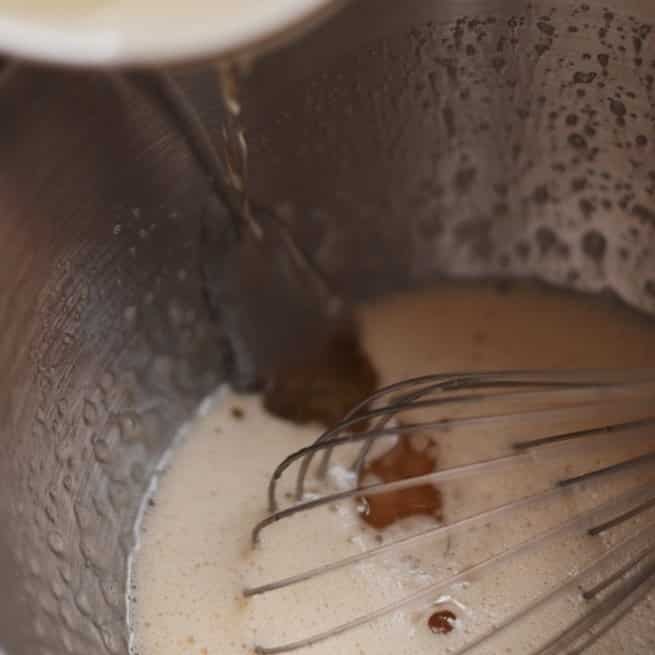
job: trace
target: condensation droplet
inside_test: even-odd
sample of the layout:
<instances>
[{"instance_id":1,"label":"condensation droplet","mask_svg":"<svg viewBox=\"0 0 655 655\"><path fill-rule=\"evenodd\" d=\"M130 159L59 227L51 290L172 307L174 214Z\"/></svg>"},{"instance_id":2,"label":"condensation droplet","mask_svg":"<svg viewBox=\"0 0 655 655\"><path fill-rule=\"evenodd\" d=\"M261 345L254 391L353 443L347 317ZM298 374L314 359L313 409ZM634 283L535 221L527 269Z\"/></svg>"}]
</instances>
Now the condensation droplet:
<instances>
[{"instance_id":1,"label":"condensation droplet","mask_svg":"<svg viewBox=\"0 0 655 655\"><path fill-rule=\"evenodd\" d=\"M183 311L179 304L174 300L169 303L168 308L168 314L170 322L173 326L178 327L182 325L184 316Z\"/></svg>"},{"instance_id":2,"label":"condensation droplet","mask_svg":"<svg viewBox=\"0 0 655 655\"><path fill-rule=\"evenodd\" d=\"M60 616L68 630L74 630L78 621L78 617L72 606L66 601L60 602Z\"/></svg>"},{"instance_id":3,"label":"condensation droplet","mask_svg":"<svg viewBox=\"0 0 655 655\"><path fill-rule=\"evenodd\" d=\"M63 597L66 592L67 588L60 579L56 579L52 581L51 588L53 594L59 601Z\"/></svg>"},{"instance_id":4,"label":"condensation droplet","mask_svg":"<svg viewBox=\"0 0 655 655\"><path fill-rule=\"evenodd\" d=\"M90 602L85 590L81 589L77 594L75 598L75 603L79 611L83 616L90 617L93 612Z\"/></svg>"},{"instance_id":5,"label":"condensation droplet","mask_svg":"<svg viewBox=\"0 0 655 655\"><path fill-rule=\"evenodd\" d=\"M73 655L74 651L74 648L70 632L65 626L61 626L60 630L61 638L64 647L69 654Z\"/></svg>"},{"instance_id":6,"label":"condensation droplet","mask_svg":"<svg viewBox=\"0 0 655 655\"><path fill-rule=\"evenodd\" d=\"M128 415L123 415L120 419L120 426L122 438L127 440L136 439L141 436L141 425L138 416L130 414Z\"/></svg>"},{"instance_id":7,"label":"condensation droplet","mask_svg":"<svg viewBox=\"0 0 655 655\"><path fill-rule=\"evenodd\" d=\"M113 373L107 371L102 374L100 381L100 385L103 390L107 392L111 390L115 384L115 377Z\"/></svg>"},{"instance_id":8,"label":"condensation droplet","mask_svg":"<svg viewBox=\"0 0 655 655\"><path fill-rule=\"evenodd\" d=\"M60 417L65 417L68 409L66 399L62 399L58 401L57 406L57 411Z\"/></svg>"},{"instance_id":9,"label":"condensation droplet","mask_svg":"<svg viewBox=\"0 0 655 655\"><path fill-rule=\"evenodd\" d=\"M134 306L128 306L124 311L124 317L127 323L130 324L134 323L137 315L137 308Z\"/></svg>"},{"instance_id":10,"label":"condensation droplet","mask_svg":"<svg viewBox=\"0 0 655 655\"><path fill-rule=\"evenodd\" d=\"M73 478L70 474L66 474L63 479L62 483L64 487L67 492L71 492L72 491L73 483Z\"/></svg>"},{"instance_id":11,"label":"condensation droplet","mask_svg":"<svg viewBox=\"0 0 655 655\"><path fill-rule=\"evenodd\" d=\"M58 556L62 554L64 550L65 546L64 540L61 534L56 531L51 531L48 536L48 544L52 552Z\"/></svg>"},{"instance_id":12,"label":"condensation droplet","mask_svg":"<svg viewBox=\"0 0 655 655\"><path fill-rule=\"evenodd\" d=\"M100 462L108 462L111 457L111 451L108 444L105 440L101 438L97 438L93 444L93 448L96 459Z\"/></svg>"},{"instance_id":13,"label":"condensation droplet","mask_svg":"<svg viewBox=\"0 0 655 655\"><path fill-rule=\"evenodd\" d=\"M45 637L47 631L43 621L42 617L38 617L33 621L33 626L34 632L37 637L41 639ZM5 655L5 653L0 646L0 655Z\"/></svg>"},{"instance_id":14,"label":"condensation droplet","mask_svg":"<svg viewBox=\"0 0 655 655\"><path fill-rule=\"evenodd\" d=\"M104 644L106 648L110 653L114 654L119 652L119 641L116 637L112 631L105 627L101 629L102 639Z\"/></svg>"},{"instance_id":15,"label":"condensation droplet","mask_svg":"<svg viewBox=\"0 0 655 655\"><path fill-rule=\"evenodd\" d=\"M59 572L62 579L67 585L70 585L72 578L72 571L70 565L67 563L63 563L59 565Z\"/></svg>"},{"instance_id":16,"label":"condensation droplet","mask_svg":"<svg viewBox=\"0 0 655 655\"><path fill-rule=\"evenodd\" d=\"M83 419L86 425L90 426L95 424L98 418L98 412L97 408L94 403L88 400L84 401L83 414Z\"/></svg>"},{"instance_id":17,"label":"condensation droplet","mask_svg":"<svg viewBox=\"0 0 655 655\"><path fill-rule=\"evenodd\" d=\"M44 589L39 592L38 597L38 604L42 611L47 615L52 616L56 613L57 603L56 599L54 598L49 590Z\"/></svg>"},{"instance_id":18,"label":"condensation droplet","mask_svg":"<svg viewBox=\"0 0 655 655\"><path fill-rule=\"evenodd\" d=\"M39 559L36 557L31 557L29 561L29 567L30 571L34 576L38 576L41 571L41 567Z\"/></svg>"}]
</instances>

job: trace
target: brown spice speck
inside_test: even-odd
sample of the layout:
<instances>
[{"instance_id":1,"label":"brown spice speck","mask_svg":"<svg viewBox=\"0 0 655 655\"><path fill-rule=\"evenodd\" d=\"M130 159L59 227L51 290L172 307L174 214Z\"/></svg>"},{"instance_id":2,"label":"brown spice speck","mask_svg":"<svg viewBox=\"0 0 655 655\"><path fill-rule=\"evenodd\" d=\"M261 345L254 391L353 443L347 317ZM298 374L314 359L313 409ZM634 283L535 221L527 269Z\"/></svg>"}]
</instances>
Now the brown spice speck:
<instances>
[{"instance_id":1,"label":"brown spice speck","mask_svg":"<svg viewBox=\"0 0 655 655\"><path fill-rule=\"evenodd\" d=\"M237 420L240 420L244 418L245 414L244 410L241 407L237 406L233 406L231 409L231 413L233 418Z\"/></svg>"},{"instance_id":2,"label":"brown spice speck","mask_svg":"<svg viewBox=\"0 0 655 655\"><path fill-rule=\"evenodd\" d=\"M442 610L434 613L428 618L428 626L433 633L438 634L449 634L454 628L454 623L457 617L451 610Z\"/></svg>"},{"instance_id":3,"label":"brown spice speck","mask_svg":"<svg viewBox=\"0 0 655 655\"><path fill-rule=\"evenodd\" d=\"M430 516L440 521L442 513L442 498L440 490L430 484L422 484L417 486L365 497L368 511L362 515L362 519L371 526L377 529L383 529L399 520L412 516ZM416 444L413 436L399 436L398 442L391 450L370 462L363 470L360 483L370 474L384 483L429 474L436 470L435 443L430 439L421 447Z\"/></svg>"}]
</instances>

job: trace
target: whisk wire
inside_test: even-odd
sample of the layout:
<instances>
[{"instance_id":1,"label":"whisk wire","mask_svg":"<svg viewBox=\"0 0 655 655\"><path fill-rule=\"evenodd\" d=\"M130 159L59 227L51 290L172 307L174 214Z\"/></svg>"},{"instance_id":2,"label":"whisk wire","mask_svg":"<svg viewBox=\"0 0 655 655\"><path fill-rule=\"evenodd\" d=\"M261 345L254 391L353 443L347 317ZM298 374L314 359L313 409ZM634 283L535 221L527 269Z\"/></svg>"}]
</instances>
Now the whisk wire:
<instances>
[{"instance_id":1,"label":"whisk wire","mask_svg":"<svg viewBox=\"0 0 655 655\"><path fill-rule=\"evenodd\" d=\"M297 514L362 495L370 496L397 491L429 483L434 484L480 473L488 473L506 467L514 466L522 461L532 461L534 450L549 447L554 452L556 447L580 439L608 434L607 426L600 428L564 433L555 437L535 441L533 445L528 446L519 442L513 445L515 452L509 455L465 465L440 470L423 475L387 482L364 485L301 502L281 510L275 511L256 525L252 532L252 543L256 545L263 530L274 523ZM405 426L400 434L396 428L390 429L374 430L367 434L357 433L351 434L332 440L332 445L342 445L389 436L397 436L405 439L416 429L434 428L442 425L441 420L435 422ZM299 451L287 458L283 464L303 458L307 452L316 452L330 446L325 442L314 444ZM655 427L655 419L618 423L612 427L629 430L644 427ZM451 425L481 421L490 421L486 416L467 419L453 420ZM611 470L623 467L631 467L635 462L629 460L612 466ZM588 478L601 475L610 470L603 469L584 474ZM560 486L572 485L576 480L572 478L559 481ZM644 436L639 433L628 433L634 436ZM655 429L649 437L655 439Z\"/></svg>"},{"instance_id":2,"label":"whisk wire","mask_svg":"<svg viewBox=\"0 0 655 655\"><path fill-rule=\"evenodd\" d=\"M652 371L647 370L623 379L617 379L615 371L598 371L595 380L589 371L569 371L563 374L550 371L537 371L495 372L475 374L462 374L423 376L407 380L387 386L363 401L347 414L343 421L333 428L325 432L317 439L316 444L332 441L347 427L383 416L390 419L397 414L411 410L442 405L453 402L453 397L435 398L421 403L418 399L431 393L437 392L446 394L456 392L495 388L504 389L538 389L558 392L578 390L594 391L603 389L628 390L640 385L651 385L655 383ZM305 481L312 461L316 451L309 451L304 454L298 473L296 485L296 500L303 498ZM327 470L333 449L340 444L336 443L331 447L327 447L318 473L324 475ZM454 396L458 402L478 403L492 396L485 394L472 397ZM381 408L364 411L385 396L389 398L389 404ZM275 507L275 489L269 489L270 506ZM405 390L404 395L393 397L400 390ZM271 482L274 487L279 476L274 476ZM356 460L361 463L363 454ZM508 394L504 394L502 398L507 399ZM365 443L364 450L369 450ZM407 389L413 389L408 394Z\"/></svg>"},{"instance_id":3,"label":"whisk wire","mask_svg":"<svg viewBox=\"0 0 655 655\"><path fill-rule=\"evenodd\" d=\"M624 615L655 586L655 562L632 579L628 579L625 583L567 629L551 640L533 655L559 655L563 652L567 655L579 655L590 647L618 621L620 615ZM564 649L580 640L587 632L588 636L579 645L568 651ZM599 626L597 630L592 629Z\"/></svg>"},{"instance_id":4,"label":"whisk wire","mask_svg":"<svg viewBox=\"0 0 655 655\"><path fill-rule=\"evenodd\" d=\"M557 537L576 532L587 531L592 527L596 517L608 511L619 510L626 505L641 501L644 496L655 498L655 492L651 483L633 490L548 530L542 532L478 563L467 567L443 580L431 584L408 596L334 627L306 638L271 648L258 646L256 651L261 655L273 655L294 651L326 640L352 630L401 609L411 607L437 597L451 586L463 582L472 577L489 571L508 561L537 548Z\"/></svg>"},{"instance_id":5,"label":"whisk wire","mask_svg":"<svg viewBox=\"0 0 655 655\"><path fill-rule=\"evenodd\" d=\"M563 459L593 453L595 447L622 448L632 443L630 453L610 463L579 457L584 466L588 459L591 471L553 474L546 488L466 516L279 579L244 590L247 597L273 592L399 549L411 548L427 540L449 538L469 529L497 522L521 510L603 485L615 476L624 476L633 488L579 511L575 515L497 552L389 603L316 634L281 645L256 647L260 655L278 655L316 644L397 611L431 601L453 586L544 548L553 540L573 536L605 543L599 537L628 524L639 526L638 532L594 559L582 571L569 573L549 591L527 603L497 625L456 652L460 655L471 652L560 595L574 591L589 609L530 655L579 655L597 641L629 610L655 587L655 525L652 518L655 501L655 371L518 371L428 375L392 384L359 403L339 424L321 434L312 444L288 456L276 469L267 488L271 514L252 529L252 544L258 544L263 530L279 521L335 503L500 472L520 466L536 466L554 457ZM501 434L500 453L412 477L362 484L361 474L374 445L384 439L405 440L418 433L438 433L446 441L454 431L464 439L475 427ZM317 481L327 474L335 449L358 444L351 470L354 486L307 498L306 484L313 459L320 454ZM278 504L278 484L286 471L297 462L296 502L281 509ZM609 568L615 569L591 586L581 584ZM512 440L503 436L506 429L524 432L522 438ZM612 558L629 555L629 561L617 569ZM412 416L407 424L397 421L400 415ZM645 468L647 480L635 474ZM635 555L630 549L643 544Z\"/></svg>"},{"instance_id":6,"label":"whisk wire","mask_svg":"<svg viewBox=\"0 0 655 655\"><path fill-rule=\"evenodd\" d=\"M635 559L631 561L614 574L598 585L598 593L620 579L637 565L647 558L655 554L655 547L651 544L655 536L655 526L651 526L646 529L614 546L579 572L572 574L564 581L554 588L540 595L507 617L502 621L456 651L453 655L467 655L481 645L489 640L498 636L545 605L568 593L579 590L579 586L584 580L613 562L624 553L632 551L640 542L645 540L647 544ZM582 596L585 600L589 600L596 595L596 587L588 592L583 592ZM590 597L586 599L586 593L593 593Z\"/></svg>"},{"instance_id":7,"label":"whisk wire","mask_svg":"<svg viewBox=\"0 0 655 655\"><path fill-rule=\"evenodd\" d=\"M381 555L393 550L417 544L422 541L450 536L494 519L498 519L505 515L567 493L574 486L588 484L592 479L580 476L563 485L560 480L551 488L539 493L533 494L466 517L455 522L434 527L404 538L394 540L390 542L315 568L266 584L244 589L244 596L249 597L284 588ZM596 536L615 527L655 506L655 499L651 499L627 512L589 530L590 536ZM631 459L630 467L625 466L608 468L604 473L605 476L624 472L628 469L632 472L639 467L655 462L655 453ZM320 498L303 505L304 509L313 509L325 499ZM257 540L262 529L271 523L262 522L260 530L253 538ZM275 519L270 516L269 521L280 520L287 515ZM289 512L298 506L294 506L285 511Z\"/></svg>"}]
</instances>

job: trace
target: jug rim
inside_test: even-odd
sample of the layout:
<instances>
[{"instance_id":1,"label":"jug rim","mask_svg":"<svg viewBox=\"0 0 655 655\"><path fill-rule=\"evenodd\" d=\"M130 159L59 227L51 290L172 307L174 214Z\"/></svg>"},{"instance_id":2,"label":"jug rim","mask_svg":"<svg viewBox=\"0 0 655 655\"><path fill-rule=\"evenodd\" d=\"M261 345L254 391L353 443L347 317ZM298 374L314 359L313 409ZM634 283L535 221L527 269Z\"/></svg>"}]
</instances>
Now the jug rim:
<instances>
[{"instance_id":1,"label":"jug rim","mask_svg":"<svg viewBox=\"0 0 655 655\"><path fill-rule=\"evenodd\" d=\"M62 66L99 68L110 67L170 65L217 58L226 59L246 58L279 45L330 15L347 0L277 0L270 2L251 0L249 9L232 11L219 16L220 9L214 10L214 20L200 10L209 6L204 0L189 0L156 16L140 8L131 15L132 1L103 2L97 9L73 10L31 8L24 2L14 11L0 8L0 52L10 57Z\"/></svg>"}]
</instances>

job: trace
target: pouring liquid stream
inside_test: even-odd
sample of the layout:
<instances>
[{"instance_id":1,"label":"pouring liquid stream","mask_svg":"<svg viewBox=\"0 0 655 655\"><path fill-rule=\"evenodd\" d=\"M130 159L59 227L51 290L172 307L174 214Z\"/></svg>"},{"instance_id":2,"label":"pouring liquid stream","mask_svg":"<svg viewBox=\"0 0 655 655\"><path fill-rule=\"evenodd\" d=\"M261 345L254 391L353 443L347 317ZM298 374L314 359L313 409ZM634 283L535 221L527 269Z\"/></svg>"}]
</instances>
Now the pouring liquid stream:
<instances>
[{"instance_id":1,"label":"pouring liquid stream","mask_svg":"<svg viewBox=\"0 0 655 655\"><path fill-rule=\"evenodd\" d=\"M249 193L248 148L245 127L241 118L242 108L239 89L242 65L230 64L217 64L217 75L226 118L222 127L223 159L226 169L226 182L237 195L240 216L256 238L261 239L263 235L262 229L253 216Z\"/></svg>"}]
</instances>

